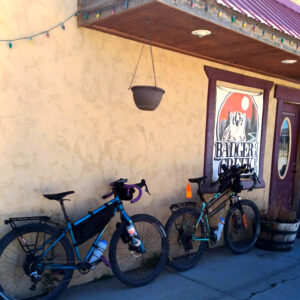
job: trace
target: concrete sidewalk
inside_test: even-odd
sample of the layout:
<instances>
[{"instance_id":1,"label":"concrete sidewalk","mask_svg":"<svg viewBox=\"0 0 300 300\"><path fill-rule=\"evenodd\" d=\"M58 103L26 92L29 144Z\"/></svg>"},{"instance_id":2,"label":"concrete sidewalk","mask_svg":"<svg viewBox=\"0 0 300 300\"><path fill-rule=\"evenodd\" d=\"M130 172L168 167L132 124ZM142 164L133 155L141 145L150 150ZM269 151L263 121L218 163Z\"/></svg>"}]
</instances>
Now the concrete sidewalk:
<instances>
[{"instance_id":1,"label":"concrete sidewalk","mask_svg":"<svg viewBox=\"0 0 300 300\"><path fill-rule=\"evenodd\" d=\"M166 267L162 274L151 283L146 286L138 288L130 288L125 286L115 278L109 279L67 289L58 299L60 300L99 299L112 300L137 299L141 300L156 299L162 300L165 299L171 300L180 299L217 299L228 300L241 299L264 300L268 299L277 300L284 300L291 299L300 300L300 240L297 239L293 250L288 252L272 252L254 248L250 252L243 255L235 255L228 249L224 247L206 251L196 267L188 271L180 273L172 271L170 268Z\"/></svg>"}]
</instances>

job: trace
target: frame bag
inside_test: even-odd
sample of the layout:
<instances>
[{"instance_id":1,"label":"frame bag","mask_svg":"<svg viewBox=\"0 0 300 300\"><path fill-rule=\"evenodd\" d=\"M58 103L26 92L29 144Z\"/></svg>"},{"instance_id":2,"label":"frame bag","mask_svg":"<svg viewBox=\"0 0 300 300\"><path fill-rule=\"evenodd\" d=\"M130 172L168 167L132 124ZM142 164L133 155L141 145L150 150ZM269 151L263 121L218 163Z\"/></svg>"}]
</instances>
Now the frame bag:
<instances>
[{"instance_id":1,"label":"frame bag","mask_svg":"<svg viewBox=\"0 0 300 300\"><path fill-rule=\"evenodd\" d=\"M76 225L72 224L72 230L76 241L76 245L79 245L83 243L97 234L100 233L109 222L113 216L114 215L115 207L112 205L106 205L106 207L97 213L89 212L89 218L80 223Z\"/></svg>"}]
</instances>

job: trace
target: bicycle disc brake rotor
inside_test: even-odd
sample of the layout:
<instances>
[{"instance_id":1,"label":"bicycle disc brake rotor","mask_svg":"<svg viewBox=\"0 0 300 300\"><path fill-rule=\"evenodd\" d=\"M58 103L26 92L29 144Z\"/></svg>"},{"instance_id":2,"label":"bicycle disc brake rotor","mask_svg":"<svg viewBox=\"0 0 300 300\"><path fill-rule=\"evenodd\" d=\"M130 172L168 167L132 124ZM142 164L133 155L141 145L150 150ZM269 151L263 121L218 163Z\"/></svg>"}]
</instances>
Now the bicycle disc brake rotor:
<instances>
[{"instance_id":1,"label":"bicycle disc brake rotor","mask_svg":"<svg viewBox=\"0 0 300 300\"><path fill-rule=\"evenodd\" d=\"M232 216L232 221L231 219L233 227L236 231L243 229L243 225L241 215L236 213L235 212Z\"/></svg>"},{"instance_id":2,"label":"bicycle disc brake rotor","mask_svg":"<svg viewBox=\"0 0 300 300\"><path fill-rule=\"evenodd\" d=\"M178 231L178 237L177 239L179 244L182 244L184 247L185 251L188 251L193 249L192 238L192 233L188 232L185 232L183 228L180 228Z\"/></svg>"},{"instance_id":3,"label":"bicycle disc brake rotor","mask_svg":"<svg viewBox=\"0 0 300 300\"><path fill-rule=\"evenodd\" d=\"M26 256L26 260L23 266L24 271L26 274L27 275L31 277L34 274L41 275L42 273L42 269L38 268L40 261L38 257L32 254L30 254ZM35 277L37 277L36 275Z\"/></svg>"},{"instance_id":4,"label":"bicycle disc brake rotor","mask_svg":"<svg viewBox=\"0 0 300 300\"><path fill-rule=\"evenodd\" d=\"M137 252L133 250L132 249L131 254L132 256L136 258L141 257L142 253Z\"/></svg>"}]
</instances>

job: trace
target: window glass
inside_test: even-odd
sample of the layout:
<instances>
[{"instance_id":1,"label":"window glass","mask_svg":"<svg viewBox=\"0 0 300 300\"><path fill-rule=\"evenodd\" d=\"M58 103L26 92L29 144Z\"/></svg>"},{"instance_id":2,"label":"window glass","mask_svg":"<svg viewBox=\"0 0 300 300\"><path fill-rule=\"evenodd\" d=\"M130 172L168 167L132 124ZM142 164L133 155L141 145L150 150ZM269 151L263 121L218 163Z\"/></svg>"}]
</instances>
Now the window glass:
<instances>
[{"instance_id":1,"label":"window glass","mask_svg":"<svg viewBox=\"0 0 300 300\"><path fill-rule=\"evenodd\" d=\"M289 163L290 152L291 148L291 124L289 118L286 117L283 121L281 128L279 144L278 166L279 177L283 179L286 175Z\"/></svg>"}]
</instances>

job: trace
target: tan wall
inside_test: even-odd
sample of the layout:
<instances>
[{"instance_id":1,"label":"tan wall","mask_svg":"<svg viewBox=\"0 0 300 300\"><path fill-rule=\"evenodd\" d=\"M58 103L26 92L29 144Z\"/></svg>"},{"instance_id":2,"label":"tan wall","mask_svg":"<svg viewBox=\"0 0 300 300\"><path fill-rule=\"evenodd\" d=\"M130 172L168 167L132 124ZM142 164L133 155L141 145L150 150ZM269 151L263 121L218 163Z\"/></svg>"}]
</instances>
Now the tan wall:
<instances>
[{"instance_id":1,"label":"tan wall","mask_svg":"<svg viewBox=\"0 0 300 300\"><path fill-rule=\"evenodd\" d=\"M0 43L0 169L2 173L0 180L0 221L10 216L41 214L56 214L59 210L57 203L51 202L42 197L42 193L51 193L75 189L76 194L69 197L73 200L65 205L73 219L102 204L101 195L108 191L108 182L125 176L131 183L146 178L152 196L145 195L137 205L125 205L129 213L147 212L156 216L164 223L169 215L168 207L170 203L184 200L186 179L203 175L207 91L208 81L203 69L204 64L252 76L257 74L238 70L169 51L155 48L154 53L159 86L167 90L160 106L155 112L144 112L137 109L128 88L139 53L141 45L135 42L87 29L78 28L74 18L65 24L65 32L58 28L51 32L49 39L44 36L35 37L32 45L26 41L15 42L10 50L6 43ZM61 1L57 0L11 0L1 3L5 6L0 12L0 37L6 39L37 33L58 23L76 10L76 0ZM264 173L266 188L254 191L251 195L263 208L268 199L276 103L272 89L269 107ZM150 57L145 51L135 83L140 84L152 84ZM257 77L267 79L283 85L300 88L292 83L257 75ZM101 265L96 272L82 278L81 282L89 280L102 273L104 269ZM1 225L0 234L8 230Z\"/></svg>"},{"instance_id":2,"label":"tan wall","mask_svg":"<svg viewBox=\"0 0 300 300\"><path fill-rule=\"evenodd\" d=\"M293 2L300 6L300 0L290 0Z\"/></svg>"}]
</instances>

